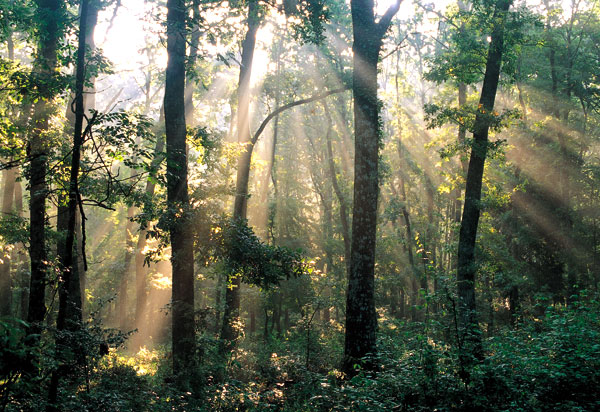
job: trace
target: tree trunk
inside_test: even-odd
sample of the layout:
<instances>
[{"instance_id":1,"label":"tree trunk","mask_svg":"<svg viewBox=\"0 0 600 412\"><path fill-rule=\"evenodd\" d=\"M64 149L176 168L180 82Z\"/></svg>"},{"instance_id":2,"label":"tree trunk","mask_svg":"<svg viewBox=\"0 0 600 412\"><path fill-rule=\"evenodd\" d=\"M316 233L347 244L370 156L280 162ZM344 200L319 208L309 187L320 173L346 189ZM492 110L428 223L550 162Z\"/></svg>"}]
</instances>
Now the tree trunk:
<instances>
[{"instance_id":1,"label":"tree trunk","mask_svg":"<svg viewBox=\"0 0 600 412\"><path fill-rule=\"evenodd\" d=\"M139 229L138 238L135 250L135 268L136 296L135 319L135 326L138 330L138 336L144 337L145 318L147 306L147 299L148 295L147 286L147 270L145 266L145 256L143 252L147 243L147 231L144 229ZM154 157L151 164L152 170L157 170L163 160L162 153L164 149L165 140L160 132L156 132L156 141L154 153ZM149 178L146 183L145 193L148 198L152 198L155 191L155 184L153 180ZM164 110L160 109L159 125L164 122Z\"/></svg>"},{"instance_id":2,"label":"tree trunk","mask_svg":"<svg viewBox=\"0 0 600 412\"><path fill-rule=\"evenodd\" d=\"M72 334L61 336L60 332L65 330L74 331L80 327L81 321L81 302L79 293L73 293L73 289L79 290L79 280L73 278L76 211L79 205L79 174L82 148L84 136L83 130L84 110L85 56L85 45L88 5L88 0L82 0L81 4L80 31L77 56L75 95L75 118L69 183L66 236L61 258L61 274L59 286L59 307L56 326L59 333L57 337L57 351L60 355L58 368L52 375L49 390L49 401L47 409L55 412L58 389L59 379L70 371L69 367L73 360L66 356L70 352L74 354L78 363L83 363L84 350L79 341L75 339Z\"/></svg>"},{"instance_id":3,"label":"tree trunk","mask_svg":"<svg viewBox=\"0 0 600 412\"><path fill-rule=\"evenodd\" d=\"M50 117L53 112L52 96L45 96L35 103L32 121L33 127L28 144L28 154L30 158L29 186L30 196L29 206L30 218L30 245L29 249L31 264L30 288L27 319L31 326L30 331L34 334L38 334L40 330L39 325L44 319L46 312L45 300L47 253L46 246L46 217L45 210L48 193L46 178L50 148L45 135L50 126ZM63 34L64 6L62 0L36 0L38 16L45 16L38 26L40 43L37 56L34 65L34 70L42 79L50 79L55 75L57 68L57 50L59 41Z\"/></svg>"},{"instance_id":4,"label":"tree trunk","mask_svg":"<svg viewBox=\"0 0 600 412\"><path fill-rule=\"evenodd\" d=\"M125 246L125 254L123 262L123 269L121 273L119 288L118 312L119 320L119 329L125 334L131 325L128 319L127 313L128 311L128 291L131 263L135 253L133 239L134 224L131 219L134 217L135 207L133 206L129 206L127 212L127 222L125 228L126 245Z\"/></svg>"},{"instance_id":5,"label":"tree trunk","mask_svg":"<svg viewBox=\"0 0 600 412\"><path fill-rule=\"evenodd\" d=\"M0 257L0 316L8 316L12 315L12 292L11 269L11 250L5 249ZM15 183L18 169L15 167L4 170L4 188L2 202L2 213L4 218L12 212L15 188Z\"/></svg>"},{"instance_id":6,"label":"tree trunk","mask_svg":"<svg viewBox=\"0 0 600 412\"><path fill-rule=\"evenodd\" d=\"M16 249L15 254L18 258L18 280L19 278L21 292L20 297L20 319L26 320L28 316L28 304L30 280L29 275L29 262L27 261L25 245L19 244ZM22 217L23 215L23 202L22 185L20 181L15 182L14 192L15 196L14 200L15 204L15 212L17 216Z\"/></svg>"},{"instance_id":7,"label":"tree trunk","mask_svg":"<svg viewBox=\"0 0 600 412\"><path fill-rule=\"evenodd\" d=\"M351 250L351 262L346 300L346 324L344 356L342 370L349 375L355 374L354 365L360 363L369 368L374 366L373 359L364 359L367 355L376 353L376 337L377 321L374 297L374 277L378 187L378 151L380 140L379 109L377 97L377 65L383 37L388 29L391 20L399 8L399 0L389 9L379 22L375 24L374 5L371 0L351 0L351 6L353 26L354 52L353 63L354 67L352 85L354 98L355 140L355 158L354 195Z\"/></svg>"},{"instance_id":8,"label":"tree trunk","mask_svg":"<svg viewBox=\"0 0 600 412\"><path fill-rule=\"evenodd\" d=\"M185 104L184 103L186 42L185 30L186 22L186 8L183 0L167 0L167 49L168 59L166 75L164 104L166 135L167 167L167 200L171 220L169 227L171 246L172 282L172 333L173 371L178 375L193 363L195 343L194 300L194 272L193 235L189 218L189 207L187 171Z\"/></svg>"},{"instance_id":9,"label":"tree trunk","mask_svg":"<svg viewBox=\"0 0 600 412\"><path fill-rule=\"evenodd\" d=\"M253 145L251 138L249 120L250 84L256 37L260 22L258 2L254 0L250 0L248 7L247 33L242 45L242 55L237 94L238 99L237 122L238 143L242 146L242 151L238 159L236 185L233 216L233 220L245 220L247 216L248 186ZM240 308L240 292L241 280L239 276L232 276L229 280L225 295L225 304L221 334L222 344L221 351L222 353L233 348L239 335L236 324L239 320Z\"/></svg>"},{"instance_id":10,"label":"tree trunk","mask_svg":"<svg viewBox=\"0 0 600 412\"><path fill-rule=\"evenodd\" d=\"M342 228L342 233L344 245L344 257L346 273L347 277L349 273L351 257L351 240L347 201L341 189L338 181L337 172L334 161L332 145L330 132L331 128L330 126L326 135L326 140L327 158L329 173L333 188L339 203L339 208L340 220ZM323 105L329 125L331 125L331 119L327 105L324 101Z\"/></svg>"},{"instance_id":11,"label":"tree trunk","mask_svg":"<svg viewBox=\"0 0 600 412\"><path fill-rule=\"evenodd\" d=\"M458 321L459 329L458 333L461 344L461 362L464 367L473 358L482 359L481 334L477 319L477 315L475 299L475 280L476 268L474 256L476 237L480 214L480 205L483 174L488 145L489 121L488 117L493 111L499 79L504 43L504 24L507 12L513 0L498 0L494 13L496 23L493 28L488 54L484 79L479 105L479 110L476 116L473 135L474 141L471 153L467 175L464 208L459 235L457 276L458 292Z\"/></svg>"},{"instance_id":12,"label":"tree trunk","mask_svg":"<svg viewBox=\"0 0 600 412\"><path fill-rule=\"evenodd\" d=\"M199 8L200 4L200 0L192 0L192 31L189 50L189 55L187 63L189 68L190 68L186 74L184 103L185 105L185 117L188 125L193 127L195 125L193 98L195 79L195 66L198 54L198 49L200 37L200 32L198 24L198 20L200 19L200 12Z\"/></svg>"}]
</instances>

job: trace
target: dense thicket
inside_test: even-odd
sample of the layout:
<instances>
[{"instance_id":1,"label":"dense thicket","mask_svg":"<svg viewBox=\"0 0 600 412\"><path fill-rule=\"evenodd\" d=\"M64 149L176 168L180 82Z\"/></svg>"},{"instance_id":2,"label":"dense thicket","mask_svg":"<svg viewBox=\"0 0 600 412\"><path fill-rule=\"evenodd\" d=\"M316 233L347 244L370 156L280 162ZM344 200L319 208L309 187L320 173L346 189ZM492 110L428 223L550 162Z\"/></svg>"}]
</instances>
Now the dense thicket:
<instances>
[{"instance_id":1,"label":"dense thicket","mask_svg":"<svg viewBox=\"0 0 600 412\"><path fill-rule=\"evenodd\" d=\"M600 325L598 295L600 276L600 133L599 90L600 8L592 1L519 0L423 1L264 0L136 2L0 0L0 161L2 172L0 230L0 410L255 411L600 410Z\"/></svg>"}]
</instances>

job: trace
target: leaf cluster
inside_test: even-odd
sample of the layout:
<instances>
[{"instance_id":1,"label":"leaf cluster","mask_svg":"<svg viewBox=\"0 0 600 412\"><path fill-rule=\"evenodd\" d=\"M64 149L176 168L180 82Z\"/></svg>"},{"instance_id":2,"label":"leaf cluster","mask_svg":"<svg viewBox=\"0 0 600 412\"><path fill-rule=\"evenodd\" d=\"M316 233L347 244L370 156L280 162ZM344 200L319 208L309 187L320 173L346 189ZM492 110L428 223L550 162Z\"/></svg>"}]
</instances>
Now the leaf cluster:
<instances>
[{"instance_id":1,"label":"leaf cluster","mask_svg":"<svg viewBox=\"0 0 600 412\"><path fill-rule=\"evenodd\" d=\"M432 129L441 127L449 123L463 127L473 134L476 117L482 118L489 126L491 130L498 131L507 126L513 121L522 118L522 113L516 109L506 109L499 113L495 111L491 112L486 112L483 108L470 104L466 104L459 108L441 106L435 103L425 104L425 119L427 123L427 128Z\"/></svg>"},{"instance_id":2,"label":"leaf cluster","mask_svg":"<svg viewBox=\"0 0 600 412\"><path fill-rule=\"evenodd\" d=\"M230 220L223 221L219 227L215 227L212 232L212 241L214 242L216 259L221 260L224 264L227 271L231 277L240 276L245 283L257 286L266 289L279 284L282 280L303 275L308 270L298 251L293 251L285 247L269 245L262 242L248 225L246 220Z\"/></svg>"}]
</instances>

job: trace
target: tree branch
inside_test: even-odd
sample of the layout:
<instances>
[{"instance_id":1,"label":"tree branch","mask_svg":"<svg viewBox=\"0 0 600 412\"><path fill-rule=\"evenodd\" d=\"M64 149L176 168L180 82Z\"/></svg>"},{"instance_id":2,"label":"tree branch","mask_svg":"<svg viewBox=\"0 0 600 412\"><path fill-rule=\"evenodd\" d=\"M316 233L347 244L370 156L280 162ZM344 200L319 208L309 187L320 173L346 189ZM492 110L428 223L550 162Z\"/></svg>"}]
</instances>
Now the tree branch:
<instances>
[{"instance_id":1,"label":"tree branch","mask_svg":"<svg viewBox=\"0 0 600 412\"><path fill-rule=\"evenodd\" d=\"M386 12L377 24L378 31L381 37L385 34L389 27L392 19L398 11L403 0L397 0L394 4L390 6Z\"/></svg>"},{"instance_id":2,"label":"tree branch","mask_svg":"<svg viewBox=\"0 0 600 412\"><path fill-rule=\"evenodd\" d=\"M309 98L303 99L289 103L285 105L281 106L269 114L263 121L257 130L252 138L251 143L252 145L256 144L257 140L263 132L270 121L271 120L282 112L293 107L312 102L316 101L321 100L331 95L341 93L345 91L350 90L350 86L344 86L339 88L328 91L324 93L313 96Z\"/></svg>"}]
</instances>

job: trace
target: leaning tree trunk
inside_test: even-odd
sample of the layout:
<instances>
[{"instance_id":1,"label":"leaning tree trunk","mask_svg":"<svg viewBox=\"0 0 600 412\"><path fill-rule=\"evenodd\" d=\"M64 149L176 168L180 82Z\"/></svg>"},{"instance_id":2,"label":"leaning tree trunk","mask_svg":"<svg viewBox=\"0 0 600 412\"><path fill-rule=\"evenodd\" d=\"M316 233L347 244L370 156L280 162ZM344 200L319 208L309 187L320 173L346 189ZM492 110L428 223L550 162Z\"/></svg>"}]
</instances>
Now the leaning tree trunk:
<instances>
[{"instance_id":1,"label":"leaning tree trunk","mask_svg":"<svg viewBox=\"0 0 600 412\"><path fill-rule=\"evenodd\" d=\"M168 59L166 75L164 104L166 135L167 167L167 198L170 217L169 228L171 245L172 281L172 333L173 369L176 374L188 367L193 360L195 345L194 302L194 276L193 235L189 218L189 199L188 195L185 108L184 104L186 39L185 35L186 17L185 1L181 0L167 0L167 47Z\"/></svg>"},{"instance_id":2,"label":"leaning tree trunk","mask_svg":"<svg viewBox=\"0 0 600 412\"><path fill-rule=\"evenodd\" d=\"M238 142L242 147L242 151L239 157L237 168L236 190L234 204L233 219L238 220L246 219L247 212L248 186L253 145L250 132L249 121L250 83L256 38L256 34L260 21L258 10L258 4L257 0L250 0L248 11L248 29L242 45L242 56L237 94L238 98L238 107L237 124ZM222 352L232 348L239 335L236 325L240 310L240 292L241 280L239 276L232 276L229 280L229 284L225 293L225 304L221 334L222 344Z\"/></svg>"},{"instance_id":3,"label":"leaning tree trunk","mask_svg":"<svg viewBox=\"0 0 600 412\"><path fill-rule=\"evenodd\" d=\"M350 272L348 278L346 317L345 348L342 369L348 374L353 374L355 363L363 363L366 368L374 366L372 360L364 359L367 355L376 353L376 337L377 321L374 296L374 277L378 187L378 151L380 140L379 109L377 95L377 65L383 37L387 31L392 18L398 10L401 1L396 2L376 24L375 20L373 0L351 0L354 42L353 47L354 54L353 61L354 66L352 87L354 96L355 141L355 161L354 194Z\"/></svg>"},{"instance_id":4,"label":"leaning tree trunk","mask_svg":"<svg viewBox=\"0 0 600 412\"><path fill-rule=\"evenodd\" d=\"M493 28L488 53L484 80L479 105L479 110L475 118L473 137L474 138L467 175L464 207L459 235L457 280L458 288L458 333L461 356L461 363L463 367L469 364L470 360L479 359L483 356L481 342L481 332L478 324L475 297L475 280L476 268L474 256L477 229L480 215L480 206L483 172L488 146L488 137L490 122L490 117L493 112L496 94L498 85L504 45L504 24L507 12L513 0L498 0L494 13L494 19L496 23Z\"/></svg>"}]
</instances>

